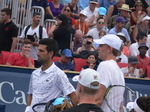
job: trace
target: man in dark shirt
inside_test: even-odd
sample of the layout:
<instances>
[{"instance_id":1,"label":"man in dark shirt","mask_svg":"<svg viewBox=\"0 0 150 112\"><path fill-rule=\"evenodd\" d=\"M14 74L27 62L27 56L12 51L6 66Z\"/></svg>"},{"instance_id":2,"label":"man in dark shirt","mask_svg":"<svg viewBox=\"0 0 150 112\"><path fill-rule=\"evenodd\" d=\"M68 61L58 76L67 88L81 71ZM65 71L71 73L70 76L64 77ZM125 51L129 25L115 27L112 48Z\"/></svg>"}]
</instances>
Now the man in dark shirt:
<instances>
[{"instance_id":1,"label":"man in dark shirt","mask_svg":"<svg viewBox=\"0 0 150 112\"><path fill-rule=\"evenodd\" d=\"M17 37L18 33L18 29L16 25L12 22L11 17L11 9L7 8L5 8L1 10L1 14L2 20L3 21L0 25L0 51L5 51L14 52L16 45Z\"/></svg>"},{"instance_id":2,"label":"man in dark shirt","mask_svg":"<svg viewBox=\"0 0 150 112\"><path fill-rule=\"evenodd\" d=\"M100 74L96 71L92 69L86 69L81 71L79 76L77 76L73 77L73 81L78 81L77 87L76 91L79 98L79 104L76 106L65 110L62 112L103 112L101 108L96 105L95 98L96 95L100 86Z\"/></svg>"},{"instance_id":3,"label":"man in dark shirt","mask_svg":"<svg viewBox=\"0 0 150 112\"><path fill-rule=\"evenodd\" d=\"M32 6L40 6L44 8L46 14L49 14L53 16L52 12L51 12L49 4L47 0L32 0Z\"/></svg>"},{"instance_id":4,"label":"man in dark shirt","mask_svg":"<svg viewBox=\"0 0 150 112\"><path fill-rule=\"evenodd\" d=\"M55 62L55 65L61 69L61 70L65 70L74 71L74 65L70 62L69 62L72 56L72 53L70 49L64 49L62 52L60 60Z\"/></svg>"}]
</instances>

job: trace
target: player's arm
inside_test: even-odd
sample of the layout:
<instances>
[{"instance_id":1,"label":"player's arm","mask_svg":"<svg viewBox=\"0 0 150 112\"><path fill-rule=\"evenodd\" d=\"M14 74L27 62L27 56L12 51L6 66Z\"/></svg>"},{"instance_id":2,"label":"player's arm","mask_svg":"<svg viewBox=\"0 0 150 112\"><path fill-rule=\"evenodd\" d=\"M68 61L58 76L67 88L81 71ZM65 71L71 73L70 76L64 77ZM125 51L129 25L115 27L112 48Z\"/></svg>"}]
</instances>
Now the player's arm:
<instances>
[{"instance_id":1,"label":"player's arm","mask_svg":"<svg viewBox=\"0 0 150 112\"><path fill-rule=\"evenodd\" d=\"M105 86L101 84L97 94L96 97L96 105L100 107L101 107L102 103L104 99L104 96L106 91L106 87Z\"/></svg>"},{"instance_id":2,"label":"player's arm","mask_svg":"<svg viewBox=\"0 0 150 112\"><path fill-rule=\"evenodd\" d=\"M29 94L28 97L27 102L27 106L25 112L29 112L32 99L32 94Z\"/></svg>"},{"instance_id":3,"label":"player's arm","mask_svg":"<svg viewBox=\"0 0 150 112\"><path fill-rule=\"evenodd\" d=\"M76 92L72 92L72 93L68 95L72 101L75 107L79 102L78 99Z\"/></svg>"},{"instance_id":4,"label":"player's arm","mask_svg":"<svg viewBox=\"0 0 150 112\"><path fill-rule=\"evenodd\" d=\"M14 52L16 45L17 41L17 37L12 37L12 41L13 39L10 52Z\"/></svg>"}]
</instances>

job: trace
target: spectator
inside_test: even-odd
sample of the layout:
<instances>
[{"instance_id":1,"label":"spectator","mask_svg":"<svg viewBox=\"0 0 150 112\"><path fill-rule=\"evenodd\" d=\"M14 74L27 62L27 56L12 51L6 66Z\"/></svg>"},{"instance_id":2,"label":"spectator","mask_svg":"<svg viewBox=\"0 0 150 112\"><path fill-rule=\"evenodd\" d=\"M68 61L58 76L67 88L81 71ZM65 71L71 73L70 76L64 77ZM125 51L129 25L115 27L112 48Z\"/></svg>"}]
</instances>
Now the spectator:
<instances>
[{"instance_id":1,"label":"spectator","mask_svg":"<svg viewBox=\"0 0 150 112\"><path fill-rule=\"evenodd\" d=\"M72 57L72 53L70 49L64 49L61 54L61 56L60 60L55 62L55 65L61 69L62 70L74 71L74 65L70 62L69 62L73 56Z\"/></svg>"},{"instance_id":2,"label":"spectator","mask_svg":"<svg viewBox=\"0 0 150 112\"><path fill-rule=\"evenodd\" d=\"M93 37L95 39L99 39L99 32L101 32L102 31L105 24L104 19L105 18L99 17L97 20L96 24L96 28L93 28L88 31L87 35L89 35Z\"/></svg>"},{"instance_id":3,"label":"spectator","mask_svg":"<svg viewBox=\"0 0 150 112\"><path fill-rule=\"evenodd\" d=\"M66 4L65 7L69 5L71 5L73 7L73 11L71 17L75 19L78 19L79 17L80 9L77 5L79 0L72 0L71 2Z\"/></svg>"},{"instance_id":4,"label":"spectator","mask_svg":"<svg viewBox=\"0 0 150 112\"><path fill-rule=\"evenodd\" d=\"M1 10L1 17L3 18L1 18L3 22L0 24L0 52L3 51L5 51L14 52L16 45L18 33L18 29L16 25L12 22L11 17L11 9L7 8L5 8Z\"/></svg>"},{"instance_id":5,"label":"spectator","mask_svg":"<svg viewBox=\"0 0 150 112\"><path fill-rule=\"evenodd\" d=\"M74 18L71 17L73 11L73 7L70 5L66 6L65 5L62 11L62 14L66 15L68 17L69 21L69 22L72 26L74 28L76 23Z\"/></svg>"},{"instance_id":6,"label":"spectator","mask_svg":"<svg viewBox=\"0 0 150 112\"><path fill-rule=\"evenodd\" d=\"M124 75L124 77L129 77L140 78L143 74L143 70L142 69L138 69L136 68L138 63L139 63L138 60L139 59L135 56L129 56L128 59L128 67L121 68L122 71Z\"/></svg>"},{"instance_id":7,"label":"spectator","mask_svg":"<svg viewBox=\"0 0 150 112\"><path fill-rule=\"evenodd\" d=\"M105 18L107 11L106 8L103 7L101 7L98 9L98 16L97 17L95 17L95 15L92 15L89 21L89 27L93 28L96 27L96 24L97 23L96 20L98 18L101 17L101 18ZM107 26L107 24L104 25ZM95 18L96 18L96 19Z\"/></svg>"},{"instance_id":8,"label":"spectator","mask_svg":"<svg viewBox=\"0 0 150 112\"><path fill-rule=\"evenodd\" d=\"M69 23L68 20L67 16L63 15L65 14L61 14L57 16L57 23L55 25L54 24L50 30L49 36L54 38L57 42L59 47L59 52L60 50L63 51L65 49L70 49L71 43L69 42L72 42L72 38L70 37L71 35L71 28Z\"/></svg>"},{"instance_id":9,"label":"spectator","mask_svg":"<svg viewBox=\"0 0 150 112\"><path fill-rule=\"evenodd\" d=\"M81 71L79 76L75 76L73 79L74 81L78 81L77 87L76 92L77 90L77 94L79 98L79 105L76 106L69 109L64 110L63 112L103 112L102 109L97 106L96 105L95 98L97 93L100 86L99 87L100 83L100 74L94 70L90 69L86 69Z\"/></svg>"},{"instance_id":10,"label":"spectator","mask_svg":"<svg viewBox=\"0 0 150 112\"><path fill-rule=\"evenodd\" d=\"M44 8L46 14L49 14L53 16L53 15L49 6L49 4L47 0L32 0L32 5L30 6L40 6Z\"/></svg>"},{"instance_id":11,"label":"spectator","mask_svg":"<svg viewBox=\"0 0 150 112\"><path fill-rule=\"evenodd\" d=\"M135 3L137 0L125 0L125 4L128 4L131 10L132 8L134 11L135 7L134 9ZM146 9L146 12L149 13L150 13L150 9L148 5L145 0L141 0L141 1L143 5L144 9Z\"/></svg>"},{"instance_id":12,"label":"spectator","mask_svg":"<svg viewBox=\"0 0 150 112\"><path fill-rule=\"evenodd\" d=\"M41 66L41 63L38 62L38 58L36 54L38 52L38 48L39 44L38 44L41 39L44 38L48 38L47 36L46 29L43 27L39 25L41 18L41 14L39 13L34 13L32 19L32 24L24 27L24 28L21 34L20 38L27 39L29 39L30 40L32 45L31 46L31 50L30 55L34 60L35 67L37 68Z\"/></svg>"},{"instance_id":13,"label":"spectator","mask_svg":"<svg viewBox=\"0 0 150 112\"><path fill-rule=\"evenodd\" d=\"M77 30L81 30L84 34L85 36L87 34L88 30L88 22L84 20L87 18L87 13L83 10L82 10L79 15L79 19L77 21L76 19L75 29Z\"/></svg>"},{"instance_id":14,"label":"spectator","mask_svg":"<svg viewBox=\"0 0 150 112\"><path fill-rule=\"evenodd\" d=\"M38 50L38 54L37 52L39 62L43 63L42 64L41 68L38 69L32 72L31 76L28 93L28 97L27 106L25 112L33 112L32 107L35 104L40 103L47 102L50 100L60 96L62 92L66 95L70 97L74 104L75 105L77 105L78 101L75 90L69 81L65 73L56 66L52 61L52 59L56 52L57 52L58 46L56 41L52 39L47 38L40 40ZM45 107L44 106L40 106L38 109L39 112L44 112Z\"/></svg>"},{"instance_id":15,"label":"spectator","mask_svg":"<svg viewBox=\"0 0 150 112\"><path fill-rule=\"evenodd\" d=\"M81 48L82 46L84 35L82 32L83 31L77 30L76 31L76 32L74 36L74 41L72 42L73 50L74 54L80 46Z\"/></svg>"},{"instance_id":16,"label":"spectator","mask_svg":"<svg viewBox=\"0 0 150 112\"><path fill-rule=\"evenodd\" d=\"M61 15L61 10L62 10L64 6L57 1L59 0L51 0L53 1L49 2L50 10L51 10L54 17L57 17L60 13Z\"/></svg>"},{"instance_id":17,"label":"spectator","mask_svg":"<svg viewBox=\"0 0 150 112\"><path fill-rule=\"evenodd\" d=\"M131 26L136 25L138 20L139 20L140 16L144 14L145 16L146 14L143 10L143 5L141 1L137 1L135 4L135 11L131 13L131 21L130 19L131 23Z\"/></svg>"},{"instance_id":18,"label":"spectator","mask_svg":"<svg viewBox=\"0 0 150 112\"><path fill-rule=\"evenodd\" d=\"M125 35L126 39L126 43L127 47L129 47L131 43L130 38L128 32L124 27L124 24L126 21L123 17L119 16L118 18L117 16L116 22L116 26L109 31L109 34L113 34L118 35L116 34L120 32L123 33Z\"/></svg>"},{"instance_id":19,"label":"spectator","mask_svg":"<svg viewBox=\"0 0 150 112\"><path fill-rule=\"evenodd\" d=\"M98 51L98 55L99 59L103 60L105 60L101 62L98 67L97 70L99 73L99 74L103 74L101 76L101 83L100 88L97 94L96 99L96 104L100 107L101 107L104 112L109 112L113 111L109 108L104 99L104 97L106 93L107 88L112 85L125 85L125 83L122 71L121 71L119 66L118 65L116 61L116 56L121 53L120 49L122 46L122 42L119 37L118 37L115 35L109 34L104 36L100 39L94 41L98 44L99 44ZM117 112L121 112L122 111L123 105L122 106L123 101L124 89L120 88L117 88L117 90L111 91L113 94L109 96L107 100L110 100L111 104L109 104L112 109ZM118 97L115 97L116 96Z\"/></svg>"},{"instance_id":20,"label":"spectator","mask_svg":"<svg viewBox=\"0 0 150 112\"><path fill-rule=\"evenodd\" d=\"M125 2L125 0L116 0L116 4L112 5L108 8L107 14L105 20L106 20L106 24L107 24L112 16L116 15L120 14L119 13L118 9L122 7L122 4L126 3Z\"/></svg>"},{"instance_id":21,"label":"spectator","mask_svg":"<svg viewBox=\"0 0 150 112\"><path fill-rule=\"evenodd\" d=\"M134 27L133 32L132 39L133 37L133 42L137 42L137 36L140 35L144 34L148 35L149 27L149 23L150 17L148 16L147 16L143 17L143 19L139 22L140 23L135 26L137 27Z\"/></svg>"},{"instance_id":22,"label":"spectator","mask_svg":"<svg viewBox=\"0 0 150 112\"><path fill-rule=\"evenodd\" d=\"M98 58L96 54L94 54L90 53L87 57L86 61L88 65L82 67L82 71L84 69L90 68L91 69L97 70L97 67L99 66L96 65L97 61Z\"/></svg>"},{"instance_id":23,"label":"spectator","mask_svg":"<svg viewBox=\"0 0 150 112\"><path fill-rule=\"evenodd\" d=\"M141 35L138 35L137 40L137 42L132 44L131 45L129 48L130 55L133 56L137 56L139 54L139 50L138 49L139 45L143 43L146 44L147 40L147 35L143 35L145 34ZM148 55L148 51L146 54L146 56L150 57Z\"/></svg>"},{"instance_id":24,"label":"spectator","mask_svg":"<svg viewBox=\"0 0 150 112\"><path fill-rule=\"evenodd\" d=\"M123 44L123 48L122 53L128 57L130 54L129 49L126 45L126 38L124 34L120 32L116 34L118 35L117 36L122 40L124 45Z\"/></svg>"},{"instance_id":25,"label":"spectator","mask_svg":"<svg viewBox=\"0 0 150 112\"><path fill-rule=\"evenodd\" d=\"M23 43L22 47L22 51L19 53L14 53L10 55L7 61L6 65L17 66L27 67L34 68L34 62L33 58L30 57L31 46L31 42L29 40L25 40Z\"/></svg>"},{"instance_id":26,"label":"spectator","mask_svg":"<svg viewBox=\"0 0 150 112\"><path fill-rule=\"evenodd\" d=\"M114 27L115 26L116 18L120 16L121 17L123 17L126 21L124 24L124 26L127 30L129 33L130 29L130 25L131 27L130 22L130 18L129 20L130 17L129 12L131 12L131 10L129 10L129 6L127 4L123 4L121 8L119 8L120 12L120 14L112 16L110 19L109 23L107 24L109 24L108 27L110 29Z\"/></svg>"},{"instance_id":27,"label":"spectator","mask_svg":"<svg viewBox=\"0 0 150 112\"><path fill-rule=\"evenodd\" d=\"M137 54L138 60L139 64L138 62L137 67L138 69L142 69L144 74L143 73L143 78L146 77L147 77L147 66L150 65L150 58L146 56L146 53L149 48L145 45L147 44L140 44L138 48L139 52L140 52L138 56Z\"/></svg>"},{"instance_id":28,"label":"spectator","mask_svg":"<svg viewBox=\"0 0 150 112\"><path fill-rule=\"evenodd\" d=\"M96 0L90 0L90 2L89 6L84 9L84 11L88 12L87 13L87 17L85 21L89 22L89 21L93 14L94 16L95 14L95 17L99 16L98 15L98 10L97 5L98 7L98 1ZM96 21L96 18L95 19L94 21Z\"/></svg>"},{"instance_id":29,"label":"spectator","mask_svg":"<svg viewBox=\"0 0 150 112\"><path fill-rule=\"evenodd\" d=\"M86 50L87 51L95 51L96 50L93 44L93 37L91 36L86 36L83 41L82 47L79 47L77 50L76 54L80 54L79 53Z\"/></svg>"},{"instance_id":30,"label":"spectator","mask_svg":"<svg viewBox=\"0 0 150 112\"><path fill-rule=\"evenodd\" d=\"M112 1L108 0L110 1L104 0L99 0L100 4L100 7L105 7L107 9L112 5L116 4L116 0L110 0Z\"/></svg>"}]
</instances>

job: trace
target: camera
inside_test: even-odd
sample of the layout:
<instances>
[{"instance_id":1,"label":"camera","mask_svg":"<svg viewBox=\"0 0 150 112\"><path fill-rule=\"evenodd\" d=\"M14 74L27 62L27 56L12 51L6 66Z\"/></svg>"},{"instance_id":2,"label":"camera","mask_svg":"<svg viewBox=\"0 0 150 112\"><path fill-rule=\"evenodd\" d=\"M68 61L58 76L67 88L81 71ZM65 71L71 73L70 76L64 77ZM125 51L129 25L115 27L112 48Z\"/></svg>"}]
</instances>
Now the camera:
<instances>
[{"instance_id":1,"label":"camera","mask_svg":"<svg viewBox=\"0 0 150 112\"><path fill-rule=\"evenodd\" d=\"M92 44L92 42L88 41L87 40L86 44Z\"/></svg>"}]
</instances>

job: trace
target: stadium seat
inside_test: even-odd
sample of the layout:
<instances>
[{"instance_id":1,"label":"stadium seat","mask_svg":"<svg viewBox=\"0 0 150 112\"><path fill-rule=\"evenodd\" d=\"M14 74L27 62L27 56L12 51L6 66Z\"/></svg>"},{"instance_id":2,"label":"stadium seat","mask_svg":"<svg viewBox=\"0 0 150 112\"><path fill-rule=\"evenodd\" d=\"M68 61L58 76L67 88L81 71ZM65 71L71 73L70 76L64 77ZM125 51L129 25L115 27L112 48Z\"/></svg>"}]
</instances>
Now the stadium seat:
<instances>
[{"instance_id":1,"label":"stadium seat","mask_svg":"<svg viewBox=\"0 0 150 112\"><path fill-rule=\"evenodd\" d=\"M147 77L150 78L150 65L148 65L147 68Z\"/></svg>"},{"instance_id":2,"label":"stadium seat","mask_svg":"<svg viewBox=\"0 0 150 112\"><path fill-rule=\"evenodd\" d=\"M52 62L58 61L61 57L54 56L52 60L54 61Z\"/></svg>"},{"instance_id":3,"label":"stadium seat","mask_svg":"<svg viewBox=\"0 0 150 112\"><path fill-rule=\"evenodd\" d=\"M5 65L9 57L12 53L13 52L1 51L2 55L2 64Z\"/></svg>"},{"instance_id":4,"label":"stadium seat","mask_svg":"<svg viewBox=\"0 0 150 112\"><path fill-rule=\"evenodd\" d=\"M120 68L127 67L128 65L128 63L117 63Z\"/></svg>"},{"instance_id":5,"label":"stadium seat","mask_svg":"<svg viewBox=\"0 0 150 112\"><path fill-rule=\"evenodd\" d=\"M86 60L87 59L74 58L74 63L75 71L81 71L82 67L83 66L87 65Z\"/></svg>"},{"instance_id":6,"label":"stadium seat","mask_svg":"<svg viewBox=\"0 0 150 112\"><path fill-rule=\"evenodd\" d=\"M2 64L2 54L0 52L0 64Z\"/></svg>"}]
</instances>

